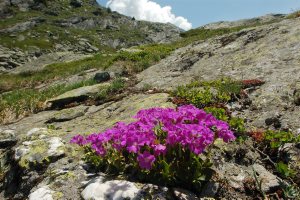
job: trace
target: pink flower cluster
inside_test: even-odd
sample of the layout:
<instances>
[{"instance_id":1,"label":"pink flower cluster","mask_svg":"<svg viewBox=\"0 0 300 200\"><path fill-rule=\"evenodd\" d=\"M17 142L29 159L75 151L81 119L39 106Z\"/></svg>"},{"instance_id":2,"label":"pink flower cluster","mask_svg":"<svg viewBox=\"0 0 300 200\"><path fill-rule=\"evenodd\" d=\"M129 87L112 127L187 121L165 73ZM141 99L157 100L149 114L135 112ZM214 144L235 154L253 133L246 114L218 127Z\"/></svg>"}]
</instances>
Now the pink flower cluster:
<instances>
[{"instance_id":1,"label":"pink flower cluster","mask_svg":"<svg viewBox=\"0 0 300 200\"><path fill-rule=\"evenodd\" d=\"M213 143L216 138L222 138L226 143L236 138L226 122L218 120L210 114L191 105L186 105L176 108L178 109L164 108L153 108L144 110L140 110L134 118L138 120L128 124L121 122L117 123L113 128L109 129L102 133L95 133L85 137L78 135L71 140L71 143L75 143L82 146L87 145L91 145L91 147L99 156L104 156L112 149L119 151L126 151L135 154L140 167L144 169L151 169L157 157L161 155L165 155L168 150L179 144L182 148L186 148L197 155L201 154L205 149L205 148Z\"/></svg>"}]
</instances>

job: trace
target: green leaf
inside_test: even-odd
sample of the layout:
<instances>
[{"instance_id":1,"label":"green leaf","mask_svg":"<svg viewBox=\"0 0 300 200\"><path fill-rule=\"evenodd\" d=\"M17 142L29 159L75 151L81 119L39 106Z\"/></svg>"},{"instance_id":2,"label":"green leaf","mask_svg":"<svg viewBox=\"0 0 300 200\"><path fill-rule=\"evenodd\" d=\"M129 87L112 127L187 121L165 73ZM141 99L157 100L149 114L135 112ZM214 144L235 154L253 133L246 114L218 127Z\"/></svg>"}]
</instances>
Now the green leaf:
<instances>
[{"instance_id":1,"label":"green leaf","mask_svg":"<svg viewBox=\"0 0 300 200\"><path fill-rule=\"evenodd\" d=\"M161 163L163 166L163 173L166 177L167 176L170 174L170 165L164 160L163 159Z\"/></svg>"},{"instance_id":2,"label":"green leaf","mask_svg":"<svg viewBox=\"0 0 300 200\"><path fill-rule=\"evenodd\" d=\"M285 177L292 177L294 176L296 172L288 167L288 165L282 162L282 161L278 163L277 162L276 167L277 171Z\"/></svg>"},{"instance_id":3,"label":"green leaf","mask_svg":"<svg viewBox=\"0 0 300 200\"><path fill-rule=\"evenodd\" d=\"M272 141L270 144L270 145L272 149L279 148L281 143L277 141Z\"/></svg>"}]
</instances>

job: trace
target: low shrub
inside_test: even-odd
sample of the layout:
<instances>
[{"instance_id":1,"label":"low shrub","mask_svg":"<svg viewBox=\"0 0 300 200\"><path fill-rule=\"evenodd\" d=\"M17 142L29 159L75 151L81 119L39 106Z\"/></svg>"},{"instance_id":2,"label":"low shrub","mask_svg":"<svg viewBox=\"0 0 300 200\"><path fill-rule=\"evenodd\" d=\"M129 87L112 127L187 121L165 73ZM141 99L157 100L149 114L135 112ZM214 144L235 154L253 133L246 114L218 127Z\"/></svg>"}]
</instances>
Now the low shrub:
<instances>
[{"instance_id":1,"label":"low shrub","mask_svg":"<svg viewBox=\"0 0 300 200\"><path fill-rule=\"evenodd\" d=\"M284 145L284 144L289 143L299 143L300 141L300 135L296 136L291 132L282 131L278 131L268 130L265 133L265 140L272 149L277 149Z\"/></svg>"},{"instance_id":2,"label":"low shrub","mask_svg":"<svg viewBox=\"0 0 300 200\"><path fill-rule=\"evenodd\" d=\"M276 163L276 168L277 172L281 174L281 176L285 177L283 178L294 177L296 175L296 171L295 171L288 166L288 164L283 163L285 162L279 161L281 162Z\"/></svg>"},{"instance_id":3,"label":"low shrub","mask_svg":"<svg viewBox=\"0 0 300 200\"><path fill-rule=\"evenodd\" d=\"M232 129L233 130L237 133L241 134L245 133L246 130L245 125L244 119L236 117L232 117L229 121L229 124Z\"/></svg>"},{"instance_id":4,"label":"low shrub","mask_svg":"<svg viewBox=\"0 0 300 200\"><path fill-rule=\"evenodd\" d=\"M242 86L240 82L225 78L226 79L222 79L214 81L208 81L204 82L194 81L187 85L178 87L172 92L172 96L173 96L179 99L184 99L186 103L193 104L199 108L203 108L214 104L227 103L234 100L240 93Z\"/></svg>"},{"instance_id":5,"label":"low shrub","mask_svg":"<svg viewBox=\"0 0 300 200\"><path fill-rule=\"evenodd\" d=\"M157 184L171 186L180 186L197 191L201 190L202 183L208 179L211 163L209 157L200 156L209 152L209 148L217 138L222 138L225 142L229 142L235 139L233 132L229 129L229 125L225 122L217 119L212 115L191 105L185 105L176 109L166 108L153 108L139 111L135 117L136 121L128 124L121 122L117 123L115 127L109 129L102 133L92 134L86 137L79 135L72 138L71 142L84 147L86 154L85 159L102 170L107 172L120 174L124 173L133 175L142 181L148 181Z\"/></svg>"},{"instance_id":6,"label":"low shrub","mask_svg":"<svg viewBox=\"0 0 300 200\"><path fill-rule=\"evenodd\" d=\"M229 119L228 114L227 114L225 109L224 108L210 107L205 107L204 110L208 113L210 113L218 119L224 121L228 121Z\"/></svg>"}]
</instances>

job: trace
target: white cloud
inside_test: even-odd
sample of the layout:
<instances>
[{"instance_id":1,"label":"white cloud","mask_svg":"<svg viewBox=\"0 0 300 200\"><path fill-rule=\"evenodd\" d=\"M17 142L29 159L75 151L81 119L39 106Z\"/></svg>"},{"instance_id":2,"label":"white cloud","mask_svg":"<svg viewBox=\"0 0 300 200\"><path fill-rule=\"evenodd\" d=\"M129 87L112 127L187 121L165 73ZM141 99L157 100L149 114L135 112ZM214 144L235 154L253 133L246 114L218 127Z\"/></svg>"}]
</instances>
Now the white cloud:
<instances>
[{"instance_id":1,"label":"white cloud","mask_svg":"<svg viewBox=\"0 0 300 200\"><path fill-rule=\"evenodd\" d=\"M192 24L185 18L180 16L176 16L172 13L172 9L171 6L168 6L162 7L157 3L150 0L109 0L107 3L107 7L110 7L112 10L128 16L134 17L139 20L145 20L155 22L160 22L165 23L169 22L185 30L188 30L192 28Z\"/></svg>"}]
</instances>

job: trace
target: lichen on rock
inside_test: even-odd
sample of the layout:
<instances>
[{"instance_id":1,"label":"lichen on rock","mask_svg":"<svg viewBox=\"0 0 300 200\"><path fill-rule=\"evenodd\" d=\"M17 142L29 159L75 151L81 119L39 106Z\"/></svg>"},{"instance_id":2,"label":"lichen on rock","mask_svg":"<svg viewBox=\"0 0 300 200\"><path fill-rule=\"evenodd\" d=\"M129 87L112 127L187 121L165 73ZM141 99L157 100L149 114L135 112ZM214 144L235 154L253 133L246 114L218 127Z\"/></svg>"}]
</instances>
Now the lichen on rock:
<instances>
[{"instance_id":1,"label":"lichen on rock","mask_svg":"<svg viewBox=\"0 0 300 200\"><path fill-rule=\"evenodd\" d=\"M14 157L22 168L31 168L40 167L44 165L47 166L49 163L58 159L65 155L65 148L64 141L59 137L55 137L56 132L54 130L50 130L45 128L35 128L27 132L27 140L23 141L21 145L16 148Z\"/></svg>"}]
</instances>

